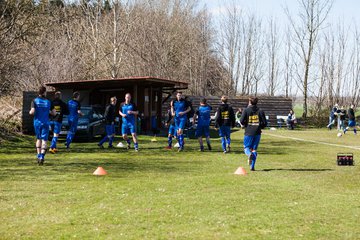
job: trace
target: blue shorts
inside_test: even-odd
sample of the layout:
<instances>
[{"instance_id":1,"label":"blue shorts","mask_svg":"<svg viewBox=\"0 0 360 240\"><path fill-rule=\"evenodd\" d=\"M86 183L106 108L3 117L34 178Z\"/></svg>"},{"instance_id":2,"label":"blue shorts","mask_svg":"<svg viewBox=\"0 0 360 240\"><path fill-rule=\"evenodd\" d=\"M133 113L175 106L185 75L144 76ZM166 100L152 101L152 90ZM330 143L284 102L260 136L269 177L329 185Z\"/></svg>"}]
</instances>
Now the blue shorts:
<instances>
[{"instance_id":1,"label":"blue shorts","mask_svg":"<svg viewBox=\"0 0 360 240\"><path fill-rule=\"evenodd\" d=\"M351 127L355 127L356 126L356 122L353 120L349 120L348 122L348 126Z\"/></svg>"},{"instance_id":2,"label":"blue shorts","mask_svg":"<svg viewBox=\"0 0 360 240\"><path fill-rule=\"evenodd\" d=\"M49 132L49 124L46 123L46 124L38 122L34 122L34 127L35 131L36 139L39 139L47 141L48 140Z\"/></svg>"},{"instance_id":3,"label":"blue shorts","mask_svg":"<svg viewBox=\"0 0 360 240\"><path fill-rule=\"evenodd\" d=\"M175 126L176 130L180 129L184 129L187 122L187 118L185 117L175 117Z\"/></svg>"},{"instance_id":4,"label":"blue shorts","mask_svg":"<svg viewBox=\"0 0 360 240\"><path fill-rule=\"evenodd\" d=\"M69 131L74 134L76 133L78 124L78 119L70 120L70 119L68 120L69 126Z\"/></svg>"},{"instance_id":5,"label":"blue shorts","mask_svg":"<svg viewBox=\"0 0 360 240\"><path fill-rule=\"evenodd\" d=\"M113 136L111 135L115 134L115 128L114 124L110 124L112 125L106 125L106 128L105 126L107 136Z\"/></svg>"},{"instance_id":6,"label":"blue shorts","mask_svg":"<svg viewBox=\"0 0 360 240\"><path fill-rule=\"evenodd\" d=\"M222 137L230 138L231 129L230 126L220 126L219 131L219 136Z\"/></svg>"},{"instance_id":7,"label":"blue shorts","mask_svg":"<svg viewBox=\"0 0 360 240\"><path fill-rule=\"evenodd\" d=\"M168 134L172 136L175 136L176 134L176 132L175 125L171 124L169 127Z\"/></svg>"},{"instance_id":8,"label":"blue shorts","mask_svg":"<svg viewBox=\"0 0 360 240\"><path fill-rule=\"evenodd\" d=\"M210 133L209 132L209 127L208 125L200 126L198 125L195 132L195 136L198 137L203 137L201 136L209 137Z\"/></svg>"},{"instance_id":9,"label":"blue shorts","mask_svg":"<svg viewBox=\"0 0 360 240\"><path fill-rule=\"evenodd\" d=\"M51 121L50 123L50 127L52 128L53 133L58 134L60 133L62 125L60 122L55 121Z\"/></svg>"},{"instance_id":10,"label":"blue shorts","mask_svg":"<svg viewBox=\"0 0 360 240\"><path fill-rule=\"evenodd\" d=\"M136 129L134 124L130 123L122 123L122 135L125 135L130 133L132 134L136 133Z\"/></svg>"},{"instance_id":11,"label":"blue shorts","mask_svg":"<svg viewBox=\"0 0 360 240\"><path fill-rule=\"evenodd\" d=\"M246 136L245 134L244 138L243 143L244 141L244 148L248 148L253 150L257 150L259 143L260 143L261 135L250 136Z\"/></svg>"}]
</instances>

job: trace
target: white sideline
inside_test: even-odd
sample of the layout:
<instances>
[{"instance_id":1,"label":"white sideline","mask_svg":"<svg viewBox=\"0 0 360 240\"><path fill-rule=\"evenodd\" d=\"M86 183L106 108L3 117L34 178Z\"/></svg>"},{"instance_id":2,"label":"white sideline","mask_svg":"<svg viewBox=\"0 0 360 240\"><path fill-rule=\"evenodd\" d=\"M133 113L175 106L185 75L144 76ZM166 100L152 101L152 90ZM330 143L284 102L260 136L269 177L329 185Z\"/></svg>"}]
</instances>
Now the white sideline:
<instances>
[{"instance_id":1,"label":"white sideline","mask_svg":"<svg viewBox=\"0 0 360 240\"><path fill-rule=\"evenodd\" d=\"M360 150L360 147L351 146L336 144L329 143L316 141L312 140L305 139L293 137L289 137L285 136L272 134L266 133L262 133L262 134L271 136L283 138L295 140L300 141L309 142L317 144L321 144L325 145L338 147L347 148L358 150Z\"/></svg>"}]
</instances>

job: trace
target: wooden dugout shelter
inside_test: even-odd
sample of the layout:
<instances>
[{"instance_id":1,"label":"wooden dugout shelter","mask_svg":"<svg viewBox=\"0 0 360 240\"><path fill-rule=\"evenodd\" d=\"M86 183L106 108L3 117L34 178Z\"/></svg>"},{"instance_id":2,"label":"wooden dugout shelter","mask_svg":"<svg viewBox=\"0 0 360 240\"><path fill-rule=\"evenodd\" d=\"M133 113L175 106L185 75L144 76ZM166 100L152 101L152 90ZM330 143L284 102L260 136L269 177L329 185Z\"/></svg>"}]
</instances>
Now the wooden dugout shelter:
<instances>
[{"instance_id":1,"label":"wooden dugout shelter","mask_svg":"<svg viewBox=\"0 0 360 240\"><path fill-rule=\"evenodd\" d=\"M140 77L112 78L89 80L63 81L46 83L46 87L52 87L54 91L62 91L62 99L66 102L72 98L72 94L76 91L80 92L80 103L83 105L97 105L106 106L109 102L111 97L116 96L118 100L116 112L118 111L120 103L124 101L125 95L126 93L130 93L132 97L132 101L136 104L140 113L142 113L147 125L147 129L150 129L150 117L156 114L159 128L161 124L162 105L175 91L188 88L188 83L184 82L167 79L148 76L144 76ZM24 92L23 107L25 110L30 109L30 104L33 98L37 96L37 94L33 92ZM23 132L32 132L32 120L26 118L26 112L23 113ZM47 96L52 100L51 93Z\"/></svg>"}]
</instances>

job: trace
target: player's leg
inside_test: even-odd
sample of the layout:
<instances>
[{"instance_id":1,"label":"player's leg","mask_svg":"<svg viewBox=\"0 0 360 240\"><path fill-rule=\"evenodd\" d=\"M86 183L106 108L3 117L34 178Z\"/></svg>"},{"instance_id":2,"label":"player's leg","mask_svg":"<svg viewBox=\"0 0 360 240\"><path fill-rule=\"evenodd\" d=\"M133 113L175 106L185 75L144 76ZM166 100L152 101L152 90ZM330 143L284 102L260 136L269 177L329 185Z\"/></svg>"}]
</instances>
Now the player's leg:
<instances>
[{"instance_id":1,"label":"player's leg","mask_svg":"<svg viewBox=\"0 0 360 240\"><path fill-rule=\"evenodd\" d=\"M110 140L112 134L111 125L107 125L105 126L106 136L104 136L104 138L100 140L100 143L99 141L98 145L100 148L104 148L103 145L105 142L109 141L109 138Z\"/></svg>"},{"instance_id":2,"label":"player's leg","mask_svg":"<svg viewBox=\"0 0 360 240\"><path fill-rule=\"evenodd\" d=\"M253 139L251 145L252 143L252 160L250 169L253 171L255 170L255 165L258 155L257 149L260 142L261 136L262 135L255 135Z\"/></svg>"},{"instance_id":3,"label":"player's leg","mask_svg":"<svg viewBox=\"0 0 360 240\"><path fill-rule=\"evenodd\" d=\"M53 139L52 137L51 145L49 151L52 153L56 153L57 151L57 141L59 136L59 132L60 134L62 124L56 121L54 122L53 123Z\"/></svg>"},{"instance_id":4,"label":"player's leg","mask_svg":"<svg viewBox=\"0 0 360 240\"><path fill-rule=\"evenodd\" d=\"M43 165L43 164L45 160L45 156L47 149L47 142L49 135L49 125L45 124L41 126L41 135L40 137L41 141L41 145L40 160L39 165Z\"/></svg>"},{"instance_id":5,"label":"player's leg","mask_svg":"<svg viewBox=\"0 0 360 240\"><path fill-rule=\"evenodd\" d=\"M110 128L110 133L109 131L110 135L109 140L109 146L107 147L111 148L113 147L113 143L115 136L115 126L113 123Z\"/></svg>"},{"instance_id":6,"label":"player's leg","mask_svg":"<svg viewBox=\"0 0 360 240\"><path fill-rule=\"evenodd\" d=\"M203 129L202 126L197 125L197 127L195 131L195 137L198 138L199 145L200 147L200 151L204 151L203 141L202 137L203 133Z\"/></svg>"},{"instance_id":7,"label":"player's leg","mask_svg":"<svg viewBox=\"0 0 360 240\"><path fill-rule=\"evenodd\" d=\"M175 121L176 123L177 133L179 144L180 146L179 151L182 151L184 148L184 139L183 130L185 126L187 119L185 118L176 118Z\"/></svg>"},{"instance_id":8,"label":"player's leg","mask_svg":"<svg viewBox=\"0 0 360 240\"><path fill-rule=\"evenodd\" d=\"M135 125L131 124L130 129L130 133L131 133L134 144L134 147L135 151L138 151L138 142L137 138Z\"/></svg>"},{"instance_id":9,"label":"player's leg","mask_svg":"<svg viewBox=\"0 0 360 240\"><path fill-rule=\"evenodd\" d=\"M249 136L245 135L243 140L244 148L244 152L248 158L248 164L251 165L253 157L252 152L252 148L253 136Z\"/></svg>"},{"instance_id":10,"label":"player's leg","mask_svg":"<svg viewBox=\"0 0 360 240\"><path fill-rule=\"evenodd\" d=\"M212 150L210 139L210 131L209 126L204 126L203 132L204 130L204 136L205 136L208 149L208 150Z\"/></svg>"},{"instance_id":11,"label":"player's leg","mask_svg":"<svg viewBox=\"0 0 360 240\"><path fill-rule=\"evenodd\" d=\"M231 147L231 139L230 134L231 136L231 130L230 126L223 126L225 127L224 130L226 139L227 151L229 151L230 153Z\"/></svg>"},{"instance_id":12,"label":"player's leg","mask_svg":"<svg viewBox=\"0 0 360 240\"><path fill-rule=\"evenodd\" d=\"M36 146L37 158L38 162L40 160L41 150L41 125L38 124L34 122L34 128L36 139Z\"/></svg>"},{"instance_id":13,"label":"player's leg","mask_svg":"<svg viewBox=\"0 0 360 240\"><path fill-rule=\"evenodd\" d=\"M66 147L69 148L71 143L72 143L74 137L77 129L77 124L78 124L77 120L74 120L70 121L69 119L69 131L67 135L66 142Z\"/></svg>"},{"instance_id":14,"label":"player's leg","mask_svg":"<svg viewBox=\"0 0 360 240\"><path fill-rule=\"evenodd\" d=\"M224 127L226 126L220 126L219 131L219 135L221 139L221 143L222 147L224 153L227 153L226 142L226 136L225 129Z\"/></svg>"}]
</instances>

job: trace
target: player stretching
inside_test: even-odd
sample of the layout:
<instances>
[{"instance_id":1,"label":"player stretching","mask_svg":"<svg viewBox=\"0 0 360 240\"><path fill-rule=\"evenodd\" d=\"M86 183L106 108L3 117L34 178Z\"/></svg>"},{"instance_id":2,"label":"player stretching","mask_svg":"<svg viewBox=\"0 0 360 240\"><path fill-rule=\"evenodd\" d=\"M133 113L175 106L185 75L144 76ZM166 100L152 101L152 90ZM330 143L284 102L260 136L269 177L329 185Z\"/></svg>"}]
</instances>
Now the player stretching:
<instances>
[{"instance_id":1,"label":"player stretching","mask_svg":"<svg viewBox=\"0 0 360 240\"><path fill-rule=\"evenodd\" d=\"M224 94L221 98L221 104L218 108L216 113L215 122L215 129L218 130L219 128L219 134L221 138L221 140L223 151L224 154L230 151L231 149L231 140L230 136L231 132L231 127L235 127L235 115L232 107L227 104L228 99L227 98Z\"/></svg>"},{"instance_id":2,"label":"player stretching","mask_svg":"<svg viewBox=\"0 0 360 240\"><path fill-rule=\"evenodd\" d=\"M68 102L68 107L69 113L68 118L69 130L67 136L65 145L68 150L69 148L71 143L74 137L77 130L77 128L79 116L83 116L83 115L80 109L81 109L81 106L79 102L80 97L80 93L78 92L74 92L73 95L73 99L69 101Z\"/></svg>"},{"instance_id":3,"label":"player stretching","mask_svg":"<svg viewBox=\"0 0 360 240\"><path fill-rule=\"evenodd\" d=\"M245 127L244 140L243 139L244 145L244 151L248 158L248 162L251 167L251 171L255 171L255 163L258 155L257 153L257 149L260 142L261 134L261 129L264 129L267 125L267 123L264 111L261 110L257 107L258 99L257 97L249 97L249 105L244 111L242 116L240 120L241 124Z\"/></svg>"},{"instance_id":4,"label":"player stretching","mask_svg":"<svg viewBox=\"0 0 360 240\"><path fill-rule=\"evenodd\" d=\"M212 150L210 142L210 138L209 129L211 118L210 114L211 114L212 107L207 104L205 98L204 98L202 99L201 99L199 108L195 111L195 113L193 117L193 123L194 125L197 118L198 120L195 135L198 138L200 146L200 151L204 151L202 136L206 137L207 146L209 150Z\"/></svg>"},{"instance_id":5,"label":"player stretching","mask_svg":"<svg viewBox=\"0 0 360 240\"><path fill-rule=\"evenodd\" d=\"M135 104L131 102L131 96L128 92L125 96L125 102L121 103L119 113L121 115L122 119L122 134L123 138L127 143L127 149L130 149L131 143L131 142L127 135L130 132L133 138L135 151L138 151L138 143L136 133L136 121L138 113L137 108Z\"/></svg>"},{"instance_id":6,"label":"player stretching","mask_svg":"<svg viewBox=\"0 0 360 240\"><path fill-rule=\"evenodd\" d=\"M345 134L347 130L348 131L350 127L352 127L355 135L356 133L357 135L356 122L355 113L354 109L354 105L352 103L350 107L348 110L348 116L349 118L348 125L344 131L344 135Z\"/></svg>"},{"instance_id":7,"label":"player stretching","mask_svg":"<svg viewBox=\"0 0 360 240\"><path fill-rule=\"evenodd\" d=\"M179 146L180 146L178 150L179 152L184 150L184 140L183 131L185 127L185 125L187 121L187 114L191 109L189 103L189 102L182 98L182 92L178 91L176 95L176 99L171 102L171 110L172 114L174 117L175 127L179 144Z\"/></svg>"},{"instance_id":8,"label":"player stretching","mask_svg":"<svg viewBox=\"0 0 360 240\"><path fill-rule=\"evenodd\" d=\"M100 148L104 148L103 145L106 141L110 141L109 142L108 148L113 148L113 145L112 145L114 137L115 137L115 109L117 101L117 99L115 96L110 98L110 104L106 106L104 117L105 117L106 127L105 127L107 135L98 143L98 145Z\"/></svg>"},{"instance_id":9,"label":"player stretching","mask_svg":"<svg viewBox=\"0 0 360 240\"><path fill-rule=\"evenodd\" d=\"M170 108L167 113L167 119L164 126L169 127L168 134L168 146L164 148L166 149L172 149L172 140L175 136L176 138L176 131L175 127L174 118L172 115L171 110L171 105Z\"/></svg>"},{"instance_id":10,"label":"player stretching","mask_svg":"<svg viewBox=\"0 0 360 240\"><path fill-rule=\"evenodd\" d=\"M54 116L56 115L56 112L49 100L45 98L46 94L46 88L42 86L39 89L39 96L33 100L31 104L31 108L29 112L30 115L34 115L34 126L36 137L36 139L37 161L39 165L43 165L45 158L46 151L47 147L47 143L49 132L49 113Z\"/></svg>"},{"instance_id":11,"label":"player stretching","mask_svg":"<svg viewBox=\"0 0 360 240\"><path fill-rule=\"evenodd\" d=\"M53 137L51 143L51 145L49 151L50 152L54 154L58 151L56 146L58 137L61 130L63 117L64 114L68 114L67 104L63 102L61 98L61 91L60 93L59 91L55 93L55 98L52 102L53 107L56 111L57 115L51 119L50 126L52 127L53 133Z\"/></svg>"}]
</instances>

